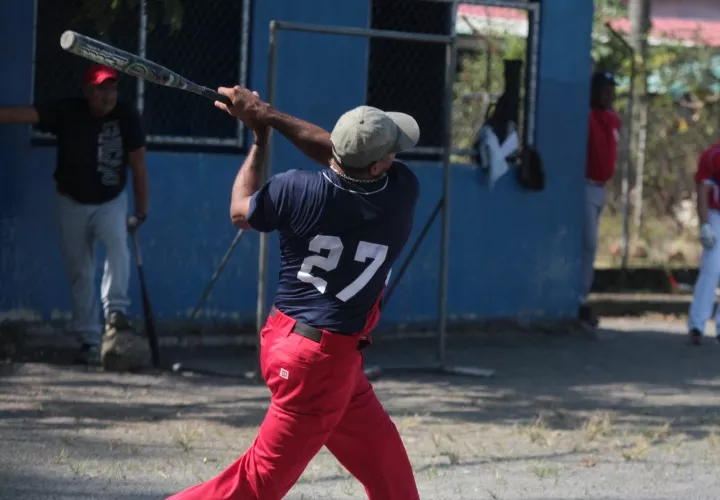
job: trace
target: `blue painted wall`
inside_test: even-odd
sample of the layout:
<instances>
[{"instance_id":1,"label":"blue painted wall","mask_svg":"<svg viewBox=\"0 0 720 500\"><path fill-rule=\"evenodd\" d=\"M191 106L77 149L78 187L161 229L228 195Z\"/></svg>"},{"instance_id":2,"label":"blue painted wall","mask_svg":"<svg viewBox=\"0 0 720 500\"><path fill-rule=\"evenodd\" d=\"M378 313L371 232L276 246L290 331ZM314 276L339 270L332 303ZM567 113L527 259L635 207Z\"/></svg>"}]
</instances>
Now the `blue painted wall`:
<instances>
[{"instance_id":1,"label":"blue painted wall","mask_svg":"<svg viewBox=\"0 0 720 500\"><path fill-rule=\"evenodd\" d=\"M538 146L544 157L548 188L540 194L522 192L511 177L502 179L491 192L471 167L455 166L453 170L449 312L455 319L498 316L557 317L574 314L580 250L580 215L583 178L592 1L545 0L543 4L539 94ZM148 282L158 318L181 318L188 314L235 234L228 217L229 191L242 157L216 154L180 154L152 152L148 157L151 188L151 216L141 235ZM59 254L52 211L54 149L31 146L27 126L1 126L0 135L0 317L51 319L69 312L68 288ZM281 31L279 42L277 107L330 128L341 112L364 102L368 44L362 39ZM268 24L271 19L346 26L368 27L370 14L368 0L256 0L251 23L250 88L267 89ZM30 104L33 12L32 2L4 2L0 8L0 45L14 49L3 53L3 71L0 75L0 105ZM383 316L384 324L434 320L437 316L439 225L438 219ZM244 321L255 316L258 234L247 234L237 249L205 306L207 315ZM415 230L417 236L440 195L442 172L438 165L412 164L423 186ZM312 166L280 137L275 141L273 172ZM277 238L272 236L271 282L277 274ZM141 312L137 282L131 282L134 315Z\"/></svg>"}]
</instances>

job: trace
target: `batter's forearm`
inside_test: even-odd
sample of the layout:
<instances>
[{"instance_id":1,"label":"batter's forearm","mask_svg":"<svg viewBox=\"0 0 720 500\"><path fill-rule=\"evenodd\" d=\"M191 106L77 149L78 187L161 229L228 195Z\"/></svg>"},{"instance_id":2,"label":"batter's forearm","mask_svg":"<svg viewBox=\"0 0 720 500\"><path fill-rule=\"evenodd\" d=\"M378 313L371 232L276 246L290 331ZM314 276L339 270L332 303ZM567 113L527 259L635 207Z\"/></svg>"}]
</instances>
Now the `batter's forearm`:
<instances>
[{"instance_id":1,"label":"batter's forearm","mask_svg":"<svg viewBox=\"0 0 720 500\"><path fill-rule=\"evenodd\" d=\"M332 155L332 145L329 132L319 126L281 112L271 106L266 105L258 117L261 122L275 129L285 137L304 154L322 166L329 166Z\"/></svg>"},{"instance_id":2,"label":"batter's forearm","mask_svg":"<svg viewBox=\"0 0 720 500\"><path fill-rule=\"evenodd\" d=\"M230 213L233 224L244 229L244 223L249 212L250 206L250 200L253 194L259 190L264 180L264 169L267 153L267 147L265 142L263 142L252 146L244 162L235 179L232 190L230 209Z\"/></svg>"},{"instance_id":3,"label":"batter's forearm","mask_svg":"<svg viewBox=\"0 0 720 500\"><path fill-rule=\"evenodd\" d=\"M31 106L23 106L19 107L0 107L0 124L37 124L39 121L39 115L35 107Z\"/></svg>"}]
</instances>

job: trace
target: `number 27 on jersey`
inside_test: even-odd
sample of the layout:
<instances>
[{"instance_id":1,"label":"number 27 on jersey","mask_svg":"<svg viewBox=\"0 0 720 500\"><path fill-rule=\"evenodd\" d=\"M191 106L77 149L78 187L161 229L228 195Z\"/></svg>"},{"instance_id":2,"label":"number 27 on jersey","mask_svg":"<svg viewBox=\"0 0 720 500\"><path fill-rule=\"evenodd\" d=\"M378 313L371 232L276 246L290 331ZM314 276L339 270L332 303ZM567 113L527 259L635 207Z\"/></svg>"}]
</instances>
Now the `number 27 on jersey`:
<instances>
[{"instance_id":1,"label":"number 27 on jersey","mask_svg":"<svg viewBox=\"0 0 720 500\"><path fill-rule=\"evenodd\" d=\"M314 253L303 260L297 277L300 281L311 284L321 293L326 293L327 281L312 274L313 267L317 267L329 273L337 268L344 249L343 243L339 237L327 235L317 235L310 241L309 250ZM336 295L341 301L346 302L362 290L370 281L382 265L386 258L388 250L388 246L363 241L359 241L353 260L363 263L370 262L360 275ZM322 250L328 251L327 257L319 254Z\"/></svg>"}]
</instances>

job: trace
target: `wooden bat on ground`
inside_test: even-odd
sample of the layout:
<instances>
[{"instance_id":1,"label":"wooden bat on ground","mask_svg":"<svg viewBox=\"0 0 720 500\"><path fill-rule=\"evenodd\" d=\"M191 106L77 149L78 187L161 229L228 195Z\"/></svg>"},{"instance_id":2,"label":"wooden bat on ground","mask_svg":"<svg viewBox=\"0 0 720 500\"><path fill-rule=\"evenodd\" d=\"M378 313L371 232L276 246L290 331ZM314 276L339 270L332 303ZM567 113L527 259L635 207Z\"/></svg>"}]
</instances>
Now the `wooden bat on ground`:
<instances>
[{"instance_id":1,"label":"wooden bat on ground","mask_svg":"<svg viewBox=\"0 0 720 500\"><path fill-rule=\"evenodd\" d=\"M209 88L194 83L165 67L145 58L135 55L73 31L67 30L61 35L60 42L62 49L95 62L115 69L126 74L140 78L153 83L194 93L215 101L219 101L229 105L233 105L228 98Z\"/></svg>"},{"instance_id":2,"label":"wooden bat on ground","mask_svg":"<svg viewBox=\"0 0 720 500\"><path fill-rule=\"evenodd\" d=\"M158 341L155 328L155 322L146 285L140 248L137 234L133 231L132 238L136 256L138 276L141 292L145 323L145 328L151 353L153 368L159 368L160 364Z\"/></svg>"}]
</instances>

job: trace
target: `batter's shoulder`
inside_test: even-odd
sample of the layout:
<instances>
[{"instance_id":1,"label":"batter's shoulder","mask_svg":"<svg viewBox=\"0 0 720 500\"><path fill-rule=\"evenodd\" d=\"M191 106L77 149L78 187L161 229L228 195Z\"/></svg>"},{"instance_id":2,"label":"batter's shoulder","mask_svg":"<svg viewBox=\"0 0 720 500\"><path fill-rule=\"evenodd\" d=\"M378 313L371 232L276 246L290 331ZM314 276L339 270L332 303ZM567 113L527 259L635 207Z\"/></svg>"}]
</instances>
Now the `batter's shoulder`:
<instances>
[{"instance_id":1,"label":"batter's shoulder","mask_svg":"<svg viewBox=\"0 0 720 500\"><path fill-rule=\"evenodd\" d=\"M297 190L306 191L315 187L321 184L321 172L297 169L292 169L276 174L272 177L272 181L277 185L290 190Z\"/></svg>"}]
</instances>

